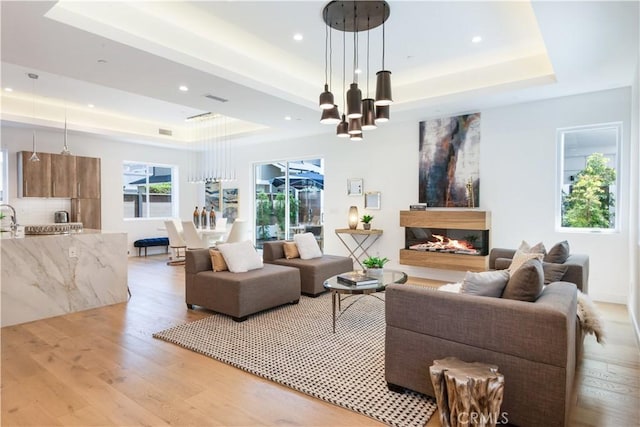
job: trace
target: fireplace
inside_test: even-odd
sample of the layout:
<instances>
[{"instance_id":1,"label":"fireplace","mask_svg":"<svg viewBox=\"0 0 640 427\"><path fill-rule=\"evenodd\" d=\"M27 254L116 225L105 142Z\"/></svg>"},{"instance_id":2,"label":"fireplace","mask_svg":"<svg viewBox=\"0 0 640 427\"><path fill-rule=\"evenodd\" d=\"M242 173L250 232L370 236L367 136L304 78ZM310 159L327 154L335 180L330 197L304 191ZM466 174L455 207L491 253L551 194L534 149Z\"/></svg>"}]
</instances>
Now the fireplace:
<instances>
[{"instance_id":1,"label":"fireplace","mask_svg":"<svg viewBox=\"0 0 640 427\"><path fill-rule=\"evenodd\" d=\"M405 249L427 252L432 252L458 254L464 255L483 256L488 255L489 249L489 230L447 229L416 227L405 227Z\"/></svg>"},{"instance_id":2,"label":"fireplace","mask_svg":"<svg viewBox=\"0 0 640 427\"><path fill-rule=\"evenodd\" d=\"M490 212L471 209L427 209L423 211L400 211L400 225L405 227L405 247L400 250L400 264L446 269L467 271L483 271L488 269L488 262L490 227Z\"/></svg>"}]
</instances>

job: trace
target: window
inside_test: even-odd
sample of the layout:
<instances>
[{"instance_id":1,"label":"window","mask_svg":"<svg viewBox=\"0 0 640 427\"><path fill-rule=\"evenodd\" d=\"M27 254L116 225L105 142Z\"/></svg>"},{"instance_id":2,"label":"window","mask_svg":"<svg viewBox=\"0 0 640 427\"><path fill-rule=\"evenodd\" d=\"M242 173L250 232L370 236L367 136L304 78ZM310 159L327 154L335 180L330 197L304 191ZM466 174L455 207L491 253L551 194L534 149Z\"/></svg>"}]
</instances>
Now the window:
<instances>
[{"instance_id":1,"label":"window","mask_svg":"<svg viewBox=\"0 0 640 427\"><path fill-rule=\"evenodd\" d=\"M558 129L559 190L556 228L563 231L616 231L618 226L617 222L619 201L618 186L620 171L619 162L622 131L622 123L611 123L607 124Z\"/></svg>"},{"instance_id":2,"label":"window","mask_svg":"<svg viewBox=\"0 0 640 427\"><path fill-rule=\"evenodd\" d=\"M176 198L176 188L172 185L176 180L175 168L173 166L124 161L123 166L123 186L124 218L167 218L176 216L177 208L174 202Z\"/></svg>"},{"instance_id":3,"label":"window","mask_svg":"<svg viewBox=\"0 0 640 427\"><path fill-rule=\"evenodd\" d=\"M255 211L256 247L261 248L264 241L280 239L291 239L295 233L312 232L322 249L323 239L323 215L324 163L323 159L306 159L304 160L275 162L255 165L254 173L255 179Z\"/></svg>"}]
</instances>

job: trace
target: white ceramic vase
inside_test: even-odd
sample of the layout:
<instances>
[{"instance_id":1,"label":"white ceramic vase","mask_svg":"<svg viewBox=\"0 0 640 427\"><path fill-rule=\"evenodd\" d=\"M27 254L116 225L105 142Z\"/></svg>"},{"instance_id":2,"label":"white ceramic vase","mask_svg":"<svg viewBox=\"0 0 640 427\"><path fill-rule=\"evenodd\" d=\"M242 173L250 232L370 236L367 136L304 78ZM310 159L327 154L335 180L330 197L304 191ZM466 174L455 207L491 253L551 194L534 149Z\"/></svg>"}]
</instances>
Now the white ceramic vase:
<instances>
[{"instance_id":1,"label":"white ceramic vase","mask_svg":"<svg viewBox=\"0 0 640 427\"><path fill-rule=\"evenodd\" d=\"M368 268L366 271L366 275L372 277L379 278L383 276L383 268Z\"/></svg>"}]
</instances>

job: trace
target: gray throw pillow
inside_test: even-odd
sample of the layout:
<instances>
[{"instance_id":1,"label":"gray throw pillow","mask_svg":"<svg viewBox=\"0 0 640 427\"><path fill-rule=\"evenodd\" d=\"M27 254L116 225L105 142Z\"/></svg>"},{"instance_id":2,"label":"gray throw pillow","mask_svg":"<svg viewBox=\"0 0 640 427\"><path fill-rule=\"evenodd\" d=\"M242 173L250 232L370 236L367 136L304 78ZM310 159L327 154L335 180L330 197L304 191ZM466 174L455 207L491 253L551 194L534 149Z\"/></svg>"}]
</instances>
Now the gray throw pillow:
<instances>
[{"instance_id":1,"label":"gray throw pillow","mask_svg":"<svg viewBox=\"0 0 640 427\"><path fill-rule=\"evenodd\" d=\"M533 302L537 299L543 288L544 278L544 274L542 266L542 262L538 259L530 259L513 273L508 281L503 293L502 298Z\"/></svg>"},{"instance_id":2,"label":"gray throw pillow","mask_svg":"<svg viewBox=\"0 0 640 427\"><path fill-rule=\"evenodd\" d=\"M544 262L552 263L561 264L565 263L570 254L570 250L568 242L565 240L554 245L543 258Z\"/></svg>"},{"instance_id":3,"label":"gray throw pillow","mask_svg":"<svg viewBox=\"0 0 640 427\"><path fill-rule=\"evenodd\" d=\"M567 271L569 267L567 265L544 262L543 261L544 283L545 285L549 284L553 282L561 281Z\"/></svg>"},{"instance_id":4,"label":"gray throw pillow","mask_svg":"<svg viewBox=\"0 0 640 427\"><path fill-rule=\"evenodd\" d=\"M498 298L501 296L509 278L509 273L505 270L501 270L499 271L490 271L475 273L471 272L467 272L463 280L460 290L461 293L472 295L494 297Z\"/></svg>"}]
</instances>

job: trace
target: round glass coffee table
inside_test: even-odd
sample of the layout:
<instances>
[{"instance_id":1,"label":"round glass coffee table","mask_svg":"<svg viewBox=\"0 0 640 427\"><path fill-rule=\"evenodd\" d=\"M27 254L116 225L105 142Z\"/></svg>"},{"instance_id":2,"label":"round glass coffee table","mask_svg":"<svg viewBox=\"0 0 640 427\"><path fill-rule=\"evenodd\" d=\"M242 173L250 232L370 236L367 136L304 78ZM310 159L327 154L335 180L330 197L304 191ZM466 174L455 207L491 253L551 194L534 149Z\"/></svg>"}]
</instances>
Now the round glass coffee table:
<instances>
[{"instance_id":1,"label":"round glass coffee table","mask_svg":"<svg viewBox=\"0 0 640 427\"><path fill-rule=\"evenodd\" d=\"M330 277L324 282L323 286L331 292L332 296L332 307L333 331L335 334L336 318L336 305L341 314L357 301L354 301L342 310L341 305L342 300L346 299L355 295L370 295L382 300L382 299L372 294L384 291L387 286L394 283L401 284L407 282L407 275L403 272L394 270L384 269L382 275L378 276L369 276L377 281L375 283L351 285L338 281L338 275ZM343 299L340 295L346 295Z\"/></svg>"}]
</instances>

